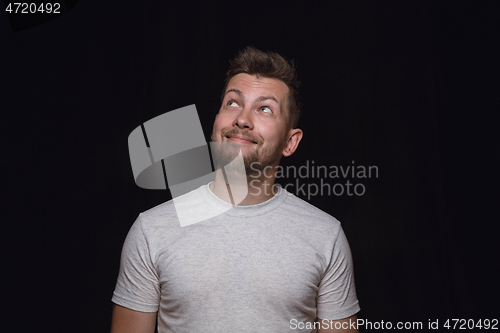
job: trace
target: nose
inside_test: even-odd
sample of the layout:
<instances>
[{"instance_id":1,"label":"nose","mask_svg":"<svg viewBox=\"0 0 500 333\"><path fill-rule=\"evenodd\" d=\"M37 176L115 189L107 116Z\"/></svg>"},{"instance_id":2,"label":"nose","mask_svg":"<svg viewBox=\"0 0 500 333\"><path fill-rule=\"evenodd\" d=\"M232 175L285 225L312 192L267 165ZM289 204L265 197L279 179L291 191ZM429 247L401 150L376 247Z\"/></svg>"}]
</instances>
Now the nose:
<instances>
[{"instance_id":1,"label":"nose","mask_svg":"<svg viewBox=\"0 0 500 333\"><path fill-rule=\"evenodd\" d=\"M253 129L252 113L250 108L244 108L238 113L233 122L233 126L236 126L242 129L246 128L250 130Z\"/></svg>"}]
</instances>

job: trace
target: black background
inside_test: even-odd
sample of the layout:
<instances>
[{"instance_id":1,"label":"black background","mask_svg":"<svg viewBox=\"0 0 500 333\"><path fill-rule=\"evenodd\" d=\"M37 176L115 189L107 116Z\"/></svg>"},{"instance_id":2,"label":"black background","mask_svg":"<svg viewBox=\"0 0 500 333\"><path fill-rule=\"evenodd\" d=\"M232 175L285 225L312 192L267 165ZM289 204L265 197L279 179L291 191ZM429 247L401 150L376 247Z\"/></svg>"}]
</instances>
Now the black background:
<instances>
[{"instance_id":1,"label":"black background","mask_svg":"<svg viewBox=\"0 0 500 333\"><path fill-rule=\"evenodd\" d=\"M229 59L247 45L277 52L295 60L302 85L303 115L300 124L305 136L296 153L283 161L285 165L304 165L306 160L325 166L378 165L379 177L362 180L367 192L362 196L314 196L310 202L342 221L354 257L357 292L362 310L357 316L372 321L422 321L425 328L429 320L453 318L499 319L497 198L499 93L498 2L333 2L327 5L288 1L275 4L129 1L81 1L66 13L46 23L14 32L6 13L0 14L1 49L2 175L2 316L9 332L109 332L112 307L111 298L118 271L121 248L126 234L139 213L171 198L169 191L140 190L134 183L128 154L127 137L134 128L159 114L195 103L208 141L220 101L220 94Z\"/></svg>"}]
</instances>

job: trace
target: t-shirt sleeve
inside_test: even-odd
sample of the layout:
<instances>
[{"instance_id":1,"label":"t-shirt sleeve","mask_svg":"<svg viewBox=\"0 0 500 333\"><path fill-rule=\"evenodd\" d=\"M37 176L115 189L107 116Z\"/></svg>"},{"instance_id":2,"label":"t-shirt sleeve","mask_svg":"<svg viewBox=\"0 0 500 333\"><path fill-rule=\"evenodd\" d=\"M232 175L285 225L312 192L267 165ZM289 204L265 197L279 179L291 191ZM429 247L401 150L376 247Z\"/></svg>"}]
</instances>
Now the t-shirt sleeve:
<instances>
[{"instance_id":1,"label":"t-shirt sleeve","mask_svg":"<svg viewBox=\"0 0 500 333\"><path fill-rule=\"evenodd\" d=\"M160 291L159 278L156 270L153 264L147 239L144 232L140 214L129 232L124 243L121 256L121 260L118 278L112 299L115 304L134 310L144 312L157 312L160 302Z\"/></svg>"},{"instance_id":2,"label":"t-shirt sleeve","mask_svg":"<svg viewBox=\"0 0 500 333\"><path fill-rule=\"evenodd\" d=\"M317 301L317 317L321 319L332 320L337 320L349 317L357 313L360 309L356 294L354 280L352 256L348 242L344 232L341 228L336 239L329 264L319 286Z\"/></svg>"}]
</instances>

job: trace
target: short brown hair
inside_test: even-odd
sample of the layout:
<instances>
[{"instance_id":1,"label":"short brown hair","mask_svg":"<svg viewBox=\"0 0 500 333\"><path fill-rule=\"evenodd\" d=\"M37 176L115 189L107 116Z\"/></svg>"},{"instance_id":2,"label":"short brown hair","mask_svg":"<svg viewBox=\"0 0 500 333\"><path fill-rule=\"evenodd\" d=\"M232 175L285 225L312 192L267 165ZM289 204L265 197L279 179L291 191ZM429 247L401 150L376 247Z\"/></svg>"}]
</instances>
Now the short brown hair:
<instances>
[{"instance_id":1,"label":"short brown hair","mask_svg":"<svg viewBox=\"0 0 500 333\"><path fill-rule=\"evenodd\" d=\"M276 53L272 52L263 52L254 47L250 46L239 52L238 56L234 59L230 61L230 65L226 75L225 83L222 95L222 100L224 99L225 91L230 80L238 74L244 73L261 77L278 79L285 83L289 89L288 96L288 122L289 128L296 128L300 117L300 104L298 90L300 82L298 81L293 60L289 62L283 57Z\"/></svg>"}]
</instances>

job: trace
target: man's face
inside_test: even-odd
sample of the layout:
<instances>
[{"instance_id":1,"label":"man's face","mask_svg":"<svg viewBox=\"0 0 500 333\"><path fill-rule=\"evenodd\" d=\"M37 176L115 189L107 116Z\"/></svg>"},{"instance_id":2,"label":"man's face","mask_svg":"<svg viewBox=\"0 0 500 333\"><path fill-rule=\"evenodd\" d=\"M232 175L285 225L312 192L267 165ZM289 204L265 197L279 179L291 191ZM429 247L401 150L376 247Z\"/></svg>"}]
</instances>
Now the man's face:
<instances>
[{"instance_id":1,"label":"man's face","mask_svg":"<svg viewBox=\"0 0 500 333\"><path fill-rule=\"evenodd\" d=\"M242 73L235 76L229 81L221 107L216 117L211 138L215 142L233 142L241 148L247 172L251 164L253 169L262 169L268 165L274 166L278 165L287 141L288 128L287 119L287 102L288 88L285 83L277 79L269 78L259 78L255 76Z\"/></svg>"}]
</instances>

